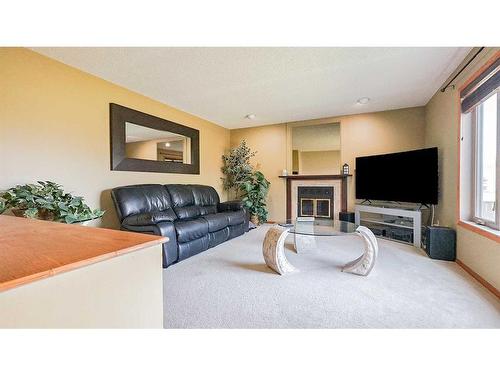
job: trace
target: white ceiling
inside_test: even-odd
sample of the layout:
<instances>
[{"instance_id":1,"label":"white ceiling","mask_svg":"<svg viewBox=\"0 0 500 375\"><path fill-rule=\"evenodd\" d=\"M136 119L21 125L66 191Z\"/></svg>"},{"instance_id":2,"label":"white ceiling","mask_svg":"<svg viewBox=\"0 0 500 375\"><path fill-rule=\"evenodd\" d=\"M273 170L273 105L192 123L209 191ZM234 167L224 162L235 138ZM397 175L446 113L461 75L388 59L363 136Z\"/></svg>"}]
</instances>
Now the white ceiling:
<instances>
[{"instance_id":1,"label":"white ceiling","mask_svg":"<svg viewBox=\"0 0 500 375\"><path fill-rule=\"evenodd\" d=\"M357 113L362 113L425 105L428 101L469 52L470 48L443 47L367 48L326 48L288 47L284 48L244 47L233 48L187 47L93 48L74 47L52 48L33 48L33 50L167 104L228 128L246 127ZM372 98L367 105L355 104L360 97ZM244 119L246 114L256 114L255 120Z\"/></svg>"}]
</instances>

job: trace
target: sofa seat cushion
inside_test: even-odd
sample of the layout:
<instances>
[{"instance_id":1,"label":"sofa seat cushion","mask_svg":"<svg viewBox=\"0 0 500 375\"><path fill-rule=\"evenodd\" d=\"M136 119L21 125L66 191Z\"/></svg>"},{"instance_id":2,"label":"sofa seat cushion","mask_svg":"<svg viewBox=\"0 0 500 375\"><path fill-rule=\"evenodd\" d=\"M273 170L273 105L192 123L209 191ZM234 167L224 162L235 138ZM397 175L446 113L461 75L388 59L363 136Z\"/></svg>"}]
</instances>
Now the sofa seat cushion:
<instances>
[{"instance_id":1,"label":"sofa seat cushion","mask_svg":"<svg viewBox=\"0 0 500 375\"><path fill-rule=\"evenodd\" d=\"M227 213L217 213L215 214L211 214L202 216L202 218L206 220L208 223L208 231L211 233L216 232L228 226L229 224L229 219Z\"/></svg>"},{"instance_id":2,"label":"sofa seat cushion","mask_svg":"<svg viewBox=\"0 0 500 375\"><path fill-rule=\"evenodd\" d=\"M199 207L200 211L200 215L204 215L215 214L217 213L217 206L213 205L214 206L201 206Z\"/></svg>"},{"instance_id":3,"label":"sofa seat cushion","mask_svg":"<svg viewBox=\"0 0 500 375\"><path fill-rule=\"evenodd\" d=\"M179 207L175 207L173 208L178 218L183 220L192 219L199 217L201 214L201 207L192 205L192 206Z\"/></svg>"},{"instance_id":4,"label":"sofa seat cushion","mask_svg":"<svg viewBox=\"0 0 500 375\"><path fill-rule=\"evenodd\" d=\"M245 221L245 211L241 210L239 211L234 211L224 212L228 219L230 227L231 226L241 224Z\"/></svg>"},{"instance_id":5,"label":"sofa seat cushion","mask_svg":"<svg viewBox=\"0 0 500 375\"><path fill-rule=\"evenodd\" d=\"M200 238L208 234L208 223L205 219L201 218L185 220L178 220L174 222L175 227L177 235L178 242L182 243L192 241L196 239Z\"/></svg>"}]
</instances>

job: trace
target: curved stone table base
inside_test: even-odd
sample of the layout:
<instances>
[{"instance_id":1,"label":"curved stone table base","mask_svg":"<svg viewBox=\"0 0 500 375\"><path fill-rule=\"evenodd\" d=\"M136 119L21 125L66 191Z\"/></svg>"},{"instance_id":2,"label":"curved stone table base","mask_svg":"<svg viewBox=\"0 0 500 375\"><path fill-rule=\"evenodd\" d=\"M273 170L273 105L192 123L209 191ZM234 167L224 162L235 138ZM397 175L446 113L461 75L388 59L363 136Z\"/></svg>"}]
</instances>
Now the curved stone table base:
<instances>
[{"instance_id":1,"label":"curved stone table base","mask_svg":"<svg viewBox=\"0 0 500 375\"><path fill-rule=\"evenodd\" d=\"M284 242L290 229L276 225L268 230L263 242L263 254L266 265L281 275L292 272L297 271L297 269L289 263L284 254Z\"/></svg>"},{"instance_id":2,"label":"curved stone table base","mask_svg":"<svg viewBox=\"0 0 500 375\"><path fill-rule=\"evenodd\" d=\"M286 258L284 252L284 242L289 232L289 228L276 225L269 229L265 236L262 249L265 262L269 267L281 275L299 270L290 264ZM356 234L360 236L363 240L365 245L364 253L360 257L353 261L348 263L343 267L342 271L352 273L357 275L366 276L370 273L374 266L378 252L378 243L373 233L367 228L363 226L359 226L356 230ZM295 236L295 247L298 252L298 246L297 237L309 237L314 238L314 236ZM311 241L305 241L306 247L316 243ZM303 246L302 239L299 239L299 246Z\"/></svg>"},{"instance_id":3,"label":"curved stone table base","mask_svg":"<svg viewBox=\"0 0 500 375\"><path fill-rule=\"evenodd\" d=\"M377 257L378 251L378 244L373 232L369 229L363 226L359 226L356 230L356 232L363 240L365 244L365 249L364 253L360 257L353 261L348 263L343 267L342 271L352 273L357 275L366 276L371 272L375 263Z\"/></svg>"},{"instance_id":4,"label":"curved stone table base","mask_svg":"<svg viewBox=\"0 0 500 375\"><path fill-rule=\"evenodd\" d=\"M316 237L311 235L306 235L294 234L294 246L297 253L301 253L305 252L309 250L312 250L317 248L316 239Z\"/></svg>"}]
</instances>

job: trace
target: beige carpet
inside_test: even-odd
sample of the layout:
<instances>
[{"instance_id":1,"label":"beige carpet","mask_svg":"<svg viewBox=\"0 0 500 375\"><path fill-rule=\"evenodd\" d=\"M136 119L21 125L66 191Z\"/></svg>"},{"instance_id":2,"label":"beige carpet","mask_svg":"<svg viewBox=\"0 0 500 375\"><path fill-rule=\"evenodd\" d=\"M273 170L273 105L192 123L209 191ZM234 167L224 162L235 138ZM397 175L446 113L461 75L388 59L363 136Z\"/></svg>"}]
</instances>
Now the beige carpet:
<instances>
[{"instance_id":1,"label":"beige carpet","mask_svg":"<svg viewBox=\"0 0 500 375\"><path fill-rule=\"evenodd\" d=\"M268 269L263 260L261 246L267 227L263 226L246 234L164 270L164 328L500 328L500 301L454 263L429 259L421 250L394 242L379 240L379 258L371 274L367 278L341 272L340 266L362 254L362 241L356 235L318 239L318 250L296 254L292 246L292 234L287 239L287 257L292 264L301 270L297 273L281 276Z\"/></svg>"}]
</instances>

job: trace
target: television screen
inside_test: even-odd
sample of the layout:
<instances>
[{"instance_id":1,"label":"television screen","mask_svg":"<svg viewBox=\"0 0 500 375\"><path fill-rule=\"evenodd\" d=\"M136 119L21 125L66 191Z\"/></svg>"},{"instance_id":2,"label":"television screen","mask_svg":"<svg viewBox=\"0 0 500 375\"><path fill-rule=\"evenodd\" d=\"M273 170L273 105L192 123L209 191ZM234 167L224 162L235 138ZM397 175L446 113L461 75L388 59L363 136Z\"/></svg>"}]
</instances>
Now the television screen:
<instances>
[{"instance_id":1,"label":"television screen","mask_svg":"<svg viewBox=\"0 0 500 375\"><path fill-rule=\"evenodd\" d=\"M377 200L431 204L437 204L438 198L438 151L436 147L418 150L356 158L355 175L356 199Z\"/></svg>"}]
</instances>

